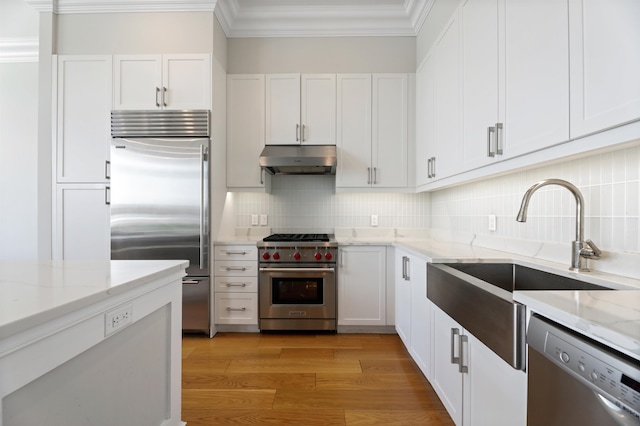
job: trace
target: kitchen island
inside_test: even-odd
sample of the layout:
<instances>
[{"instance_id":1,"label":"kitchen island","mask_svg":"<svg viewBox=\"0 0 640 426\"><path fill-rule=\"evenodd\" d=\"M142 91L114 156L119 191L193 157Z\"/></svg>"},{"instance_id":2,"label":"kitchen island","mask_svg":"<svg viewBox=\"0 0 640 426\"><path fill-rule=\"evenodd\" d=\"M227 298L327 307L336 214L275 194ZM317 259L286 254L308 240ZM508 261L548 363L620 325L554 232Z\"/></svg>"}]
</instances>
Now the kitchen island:
<instances>
[{"instance_id":1,"label":"kitchen island","mask_svg":"<svg viewBox=\"0 0 640 426\"><path fill-rule=\"evenodd\" d=\"M106 425L123 424L181 426L181 283L188 261L169 261L54 262L0 262L0 426L47 424L54 425Z\"/></svg>"}]
</instances>

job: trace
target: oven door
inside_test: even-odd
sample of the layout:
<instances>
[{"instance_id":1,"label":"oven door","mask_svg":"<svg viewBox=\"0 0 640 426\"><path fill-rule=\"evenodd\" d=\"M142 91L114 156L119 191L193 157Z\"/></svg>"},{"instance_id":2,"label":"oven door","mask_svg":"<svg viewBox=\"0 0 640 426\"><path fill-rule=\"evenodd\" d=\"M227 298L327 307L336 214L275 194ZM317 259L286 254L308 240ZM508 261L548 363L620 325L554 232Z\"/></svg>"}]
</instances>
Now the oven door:
<instances>
[{"instance_id":1,"label":"oven door","mask_svg":"<svg viewBox=\"0 0 640 426\"><path fill-rule=\"evenodd\" d=\"M287 267L280 264L272 266L261 266L259 276L259 295L260 329L265 330L335 330L336 318L336 286L335 269L333 265L322 266L315 264L308 267L303 264L297 264L292 267Z\"/></svg>"}]
</instances>

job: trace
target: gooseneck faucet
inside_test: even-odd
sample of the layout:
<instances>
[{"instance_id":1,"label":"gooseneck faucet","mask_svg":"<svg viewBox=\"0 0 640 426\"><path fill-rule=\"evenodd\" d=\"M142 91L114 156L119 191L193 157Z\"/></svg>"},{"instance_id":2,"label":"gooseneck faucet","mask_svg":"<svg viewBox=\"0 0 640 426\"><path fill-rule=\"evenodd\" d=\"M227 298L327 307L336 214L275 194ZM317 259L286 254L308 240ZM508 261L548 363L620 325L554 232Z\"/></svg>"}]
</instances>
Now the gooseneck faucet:
<instances>
[{"instance_id":1,"label":"gooseneck faucet","mask_svg":"<svg viewBox=\"0 0 640 426\"><path fill-rule=\"evenodd\" d=\"M546 179L533 184L525 193L516 220L519 222L526 222L528 205L531 197L535 191L544 186L551 185L559 185L569 190L574 196L576 200L576 237L572 244L572 257L570 270L577 272L588 272L587 259L599 259L601 254L600 249L589 239L584 242L584 209L583 211L584 200L580 190L574 185L564 180L558 179Z\"/></svg>"}]
</instances>

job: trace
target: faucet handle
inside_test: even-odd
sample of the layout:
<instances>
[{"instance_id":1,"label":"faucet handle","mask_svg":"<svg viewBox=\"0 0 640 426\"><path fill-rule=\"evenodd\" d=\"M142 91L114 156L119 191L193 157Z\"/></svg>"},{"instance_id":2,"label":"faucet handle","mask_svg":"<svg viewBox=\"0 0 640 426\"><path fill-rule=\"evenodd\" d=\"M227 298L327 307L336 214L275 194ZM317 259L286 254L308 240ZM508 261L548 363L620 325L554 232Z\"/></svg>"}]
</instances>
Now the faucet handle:
<instances>
[{"instance_id":1,"label":"faucet handle","mask_svg":"<svg viewBox=\"0 0 640 426\"><path fill-rule=\"evenodd\" d=\"M582 249L580 254L581 256L593 259L599 259L602 253L602 252L596 245L592 240L588 239L584 242L590 247L588 248L584 248Z\"/></svg>"}]
</instances>

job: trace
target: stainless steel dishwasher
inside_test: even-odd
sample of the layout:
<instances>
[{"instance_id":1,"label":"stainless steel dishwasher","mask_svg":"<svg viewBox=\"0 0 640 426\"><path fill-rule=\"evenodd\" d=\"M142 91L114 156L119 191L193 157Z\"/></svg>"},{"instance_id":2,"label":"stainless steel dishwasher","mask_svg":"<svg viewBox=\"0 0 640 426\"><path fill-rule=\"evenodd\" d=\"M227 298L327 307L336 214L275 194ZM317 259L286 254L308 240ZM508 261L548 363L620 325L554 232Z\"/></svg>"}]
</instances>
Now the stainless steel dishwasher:
<instances>
[{"instance_id":1,"label":"stainless steel dishwasher","mask_svg":"<svg viewBox=\"0 0 640 426\"><path fill-rule=\"evenodd\" d=\"M534 314L530 320L527 336L528 350L528 389L527 422L528 426L581 425L579 426L640 425L640 362L603 345Z\"/></svg>"}]
</instances>

